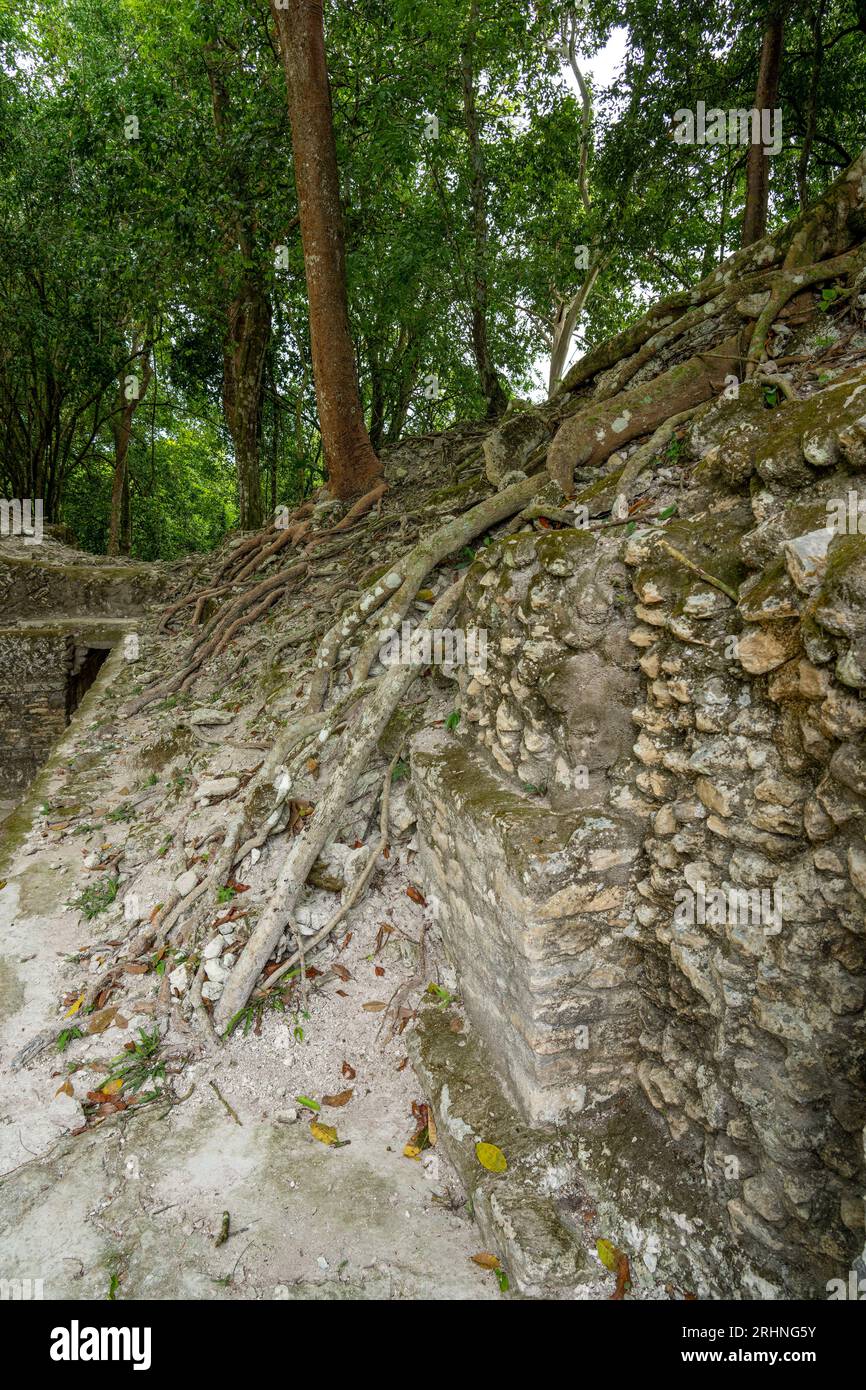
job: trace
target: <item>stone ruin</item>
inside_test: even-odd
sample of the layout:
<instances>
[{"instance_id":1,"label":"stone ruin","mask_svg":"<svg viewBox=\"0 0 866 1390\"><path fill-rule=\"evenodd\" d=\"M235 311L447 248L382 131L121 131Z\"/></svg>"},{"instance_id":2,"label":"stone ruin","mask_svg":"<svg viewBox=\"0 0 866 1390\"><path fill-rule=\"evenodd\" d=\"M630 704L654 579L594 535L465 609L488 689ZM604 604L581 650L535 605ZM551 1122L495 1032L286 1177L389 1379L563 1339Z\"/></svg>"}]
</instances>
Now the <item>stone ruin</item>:
<instances>
[{"instance_id":1,"label":"stone ruin","mask_svg":"<svg viewBox=\"0 0 866 1390\"><path fill-rule=\"evenodd\" d=\"M0 791L0 805L11 806L21 796L51 752L112 648L127 640L127 655L135 659L136 619L159 594L164 580L156 567L127 561L109 561L75 551L46 534L38 545L14 536L0 540Z\"/></svg>"},{"instance_id":2,"label":"stone ruin","mask_svg":"<svg viewBox=\"0 0 866 1390\"><path fill-rule=\"evenodd\" d=\"M633 1248L649 1257L681 1228L686 1274L712 1296L760 1296L773 1289L813 1298L863 1251L866 1178L866 1029L866 698L866 373L861 365L810 398L770 411L763 387L750 384L696 418L685 443L694 471L684 490L679 466L655 473L656 485L673 487L677 518L660 525L520 533L483 549L470 572L461 619L487 632L487 670L460 671L459 732L424 734L413 748L413 781L424 871L473 1022L502 1085L527 1123L580 1137L581 1176L594 1200L626 1222Z\"/></svg>"}]
</instances>

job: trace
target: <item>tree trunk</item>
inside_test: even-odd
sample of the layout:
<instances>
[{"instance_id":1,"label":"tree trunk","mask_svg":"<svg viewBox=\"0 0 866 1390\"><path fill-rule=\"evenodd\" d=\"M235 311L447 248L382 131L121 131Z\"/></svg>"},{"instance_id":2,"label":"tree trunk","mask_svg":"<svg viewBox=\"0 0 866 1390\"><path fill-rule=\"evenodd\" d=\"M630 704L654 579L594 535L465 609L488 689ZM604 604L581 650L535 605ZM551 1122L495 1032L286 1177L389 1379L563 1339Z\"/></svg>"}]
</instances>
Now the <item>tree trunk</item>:
<instances>
[{"instance_id":1,"label":"tree trunk","mask_svg":"<svg viewBox=\"0 0 866 1390\"><path fill-rule=\"evenodd\" d=\"M261 526L263 518L259 454L263 376L271 329L271 311L268 296L248 277L229 306L227 338L224 347L223 401L225 418L233 441L236 463L240 530L255 530Z\"/></svg>"},{"instance_id":2,"label":"tree trunk","mask_svg":"<svg viewBox=\"0 0 866 1390\"><path fill-rule=\"evenodd\" d=\"M474 47L479 17L477 0L472 0L470 11L470 30L464 43L461 56L464 120L470 155L470 195L473 235L473 254L470 293L473 349L481 387L487 406L487 418L495 418L502 414L507 404L507 397L491 359L488 340L488 227L485 164L477 116L474 65Z\"/></svg>"},{"instance_id":3,"label":"tree trunk","mask_svg":"<svg viewBox=\"0 0 866 1390\"><path fill-rule=\"evenodd\" d=\"M769 191L769 156L760 143L749 144L746 162L746 202L741 246L746 247L761 239L766 232ZM780 7L769 14L763 38L754 105L758 112L775 109L777 105L783 43L783 12Z\"/></svg>"},{"instance_id":4,"label":"tree trunk","mask_svg":"<svg viewBox=\"0 0 866 1390\"><path fill-rule=\"evenodd\" d=\"M114 442L114 460L107 555L129 554L131 542L131 523L128 466L128 455L134 414L145 395L152 373L150 352L152 345L149 340L137 355L142 363L141 374L136 394L127 396L127 372L121 372L118 389L118 408L112 419L112 430Z\"/></svg>"},{"instance_id":5,"label":"tree trunk","mask_svg":"<svg viewBox=\"0 0 866 1390\"><path fill-rule=\"evenodd\" d=\"M322 5L314 0L289 0L285 9L272 0L271 7L285 71L308 298L314 382L330 494L343 500L366 493L382 475L382 467L370 443L365 424L348 321L344 235L323 29Z\"/></svg>"},{"instance_id":6,"label":"tree trunk","mask_svg":"<svg viewBox=\"0 0 866 1390\"><path fill-rule=\"evenodd\" d=\"M223 345L223 413L234 446L240 530L256 530L262 525L263 517L260 460L260 438L264 371L271 333L271 303L263 287L256 246L254 197L250 193L246 164L229 153L225 177L230 211L225 217L222 240L228 265L238 251L243 269L239 286L228 300L226 336ZM226 63L236 60L217 40L205 45L204 59L211 91L213 121L219 143L227 149L230 130L231 110L224 74ZM229 295L232 277L225 265L221 272Z\"/></svg>"}]
</instances>

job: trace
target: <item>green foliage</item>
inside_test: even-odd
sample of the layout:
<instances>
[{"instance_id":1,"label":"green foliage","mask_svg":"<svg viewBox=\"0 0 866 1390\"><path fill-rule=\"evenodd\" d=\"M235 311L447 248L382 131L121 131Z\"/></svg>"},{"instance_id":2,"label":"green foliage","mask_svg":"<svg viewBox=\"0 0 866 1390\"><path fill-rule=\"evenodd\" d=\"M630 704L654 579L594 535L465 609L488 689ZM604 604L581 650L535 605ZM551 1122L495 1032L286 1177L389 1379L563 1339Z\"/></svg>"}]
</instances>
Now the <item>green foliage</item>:
<instances>
[{"instance_id":1,"label":"green foliage","mask_svg":"<svg viewBox=\"0 0 866 1390\"><path fill-rule=\"evenodd\" d=\"M130 553L149 560L211 549L237 522L237 463L224 405L224 376L231 321L257 295L268 322L259 425L259 459L264 510L298 501L322 480L322 467L284 77L266 0L26 0L0 9L0 483L7 496L43 498L48 519L64 521L85 549L105 551L125 381L153 369L131 418L128 458ZM745 195L745 151L736 145L678 145L672 138L675 112L698 105L749 109L754 96L765 13L744 0L722 0L711 15L694 0L539 0L437 0L423 7L411 0L327 0L324 17L345 225L349 300L362 397L375 447L482 413L487 405L476 340L480 322L492 367L506 395L544 395L558 323L584 290L562 368L665 292L692 285L739 244ZM827 186L866 141L866 25L854 0L792 1L784 11L783 142L771 170L770 224L786 221ZM593 61L613 38L624 56L605 82L593 77ZM820 306L830 311L839 293L829 289Z\"/></svg>"}]
</instances>

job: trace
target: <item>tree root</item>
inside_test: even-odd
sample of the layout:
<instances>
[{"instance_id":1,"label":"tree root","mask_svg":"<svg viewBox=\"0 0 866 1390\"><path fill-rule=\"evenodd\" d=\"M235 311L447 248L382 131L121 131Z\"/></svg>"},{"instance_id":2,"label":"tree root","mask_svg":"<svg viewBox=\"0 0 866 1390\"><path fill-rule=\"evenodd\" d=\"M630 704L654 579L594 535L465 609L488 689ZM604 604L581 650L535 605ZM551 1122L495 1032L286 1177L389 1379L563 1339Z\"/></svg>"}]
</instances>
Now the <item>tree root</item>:
<instances>
[{"instance_id":1,"label":"tree root","mask_svg":"<svg viewBox=\"0 0 866 1390\"><path fill-rule=\"evenodd\" d=\"M446 523L420 542L399 564L403 580L379 615L377 630L362 648L353 665L353 680L356 685L365 680L382 644L389 632L396 628L405 615L428 574L449 555L461 549L496 524L518 512L530 501L541 485L538 477L527 477L485 499L462 514Z\"/></svg>"},{"instance_id":2,"label":"tree root","mask_svg":"<svg viewBox=\"0 0 866 1390\"><path fill-rule=\"evenodd\" d=\"M744 342L752 331L750 324L737 335L727 339L712 352L698 353L642 385L631 388L601 403L593 403L566 419L555 436L548 452L548 470L567 497L572 497L575 468L595 468L605 461L615 449L635 438L653 432L672 416L683 414L712 399L724 386L729 375L737 375L743 358Z\"/></svg>"},{"instance_id":3,"label":"tree root","mask_svg":"<svg viewBox=\"0 0 866 1390\"><path fill-rule=\"evenodd\" d=\"M380 838L376 845L371 848L365 865L354 881L340 907L323 927L309 940L304 943L304 952L308 952L318 947L346 917L363 891L379 858L389 844L389 815L391 782L394 769L400 756L398 751L389 765L384 778L381 800L380 827ZM269 976L260 994L266 995L290 969L302 960L301 948Z\"/></svg>"},{"instance_id":4,"label":"tree root","mask_svg":"<svg viewBox=\"0 0 866 1390\"><path fill-rule=\"evenodd\" d=\"M345 742L344 754L325 794L319 801L312 817L289 851L269 900L231 974L215 1011L215 1024L222 1033L236 1014L244 1007L264 967L291 917L308 875L321 851L338 825L358 776L367 764L393 712L422 667L420 652L416 646L417 657L408 664L391 667L364 704L358 720ZM434 629L451 619L462 591L462 577L442 595L421 624L421 631Z\"/></svg>"}]
</instances>

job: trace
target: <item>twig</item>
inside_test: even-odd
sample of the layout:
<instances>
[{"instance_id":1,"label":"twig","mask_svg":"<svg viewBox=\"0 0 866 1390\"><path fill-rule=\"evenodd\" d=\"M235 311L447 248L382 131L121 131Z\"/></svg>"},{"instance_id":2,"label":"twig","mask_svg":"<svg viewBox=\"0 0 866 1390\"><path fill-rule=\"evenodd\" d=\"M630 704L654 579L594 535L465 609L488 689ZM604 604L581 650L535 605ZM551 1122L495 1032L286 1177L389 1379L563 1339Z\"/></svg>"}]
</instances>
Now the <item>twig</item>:
<instances>
[{"instance_id":1,"label":"twig","mask_svg":"<svg viewBox=\"0 0 866 1390\"><path fill-rule=\"evenodd\" d=\"M236 1112L222 1094L216 1082L210 1079L209 1084L229 1114L233 1119L237 1125L242 1127L242 1123Z\"/></svg>"},{"instance_id":2,"label":"twig","mask_svg":"<svg viewBox=\"0 0 866 1390\"><path fill-rule=\"evenodd\" d=\"M727 595L736 605L739 601L739 594L722 580L703 569L664 539L660 539L658 544L676 559L708 583Z\"/></svg>"}]
</instances>

